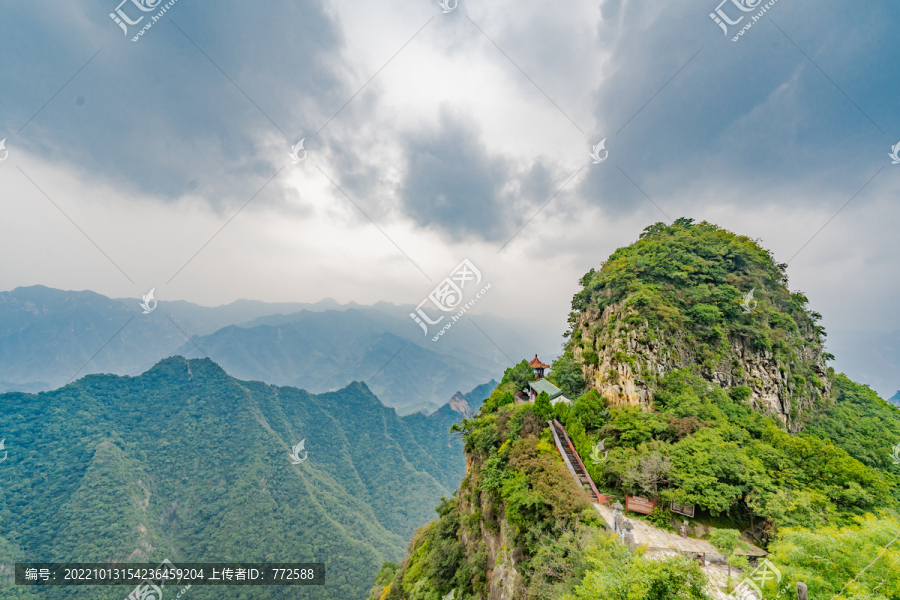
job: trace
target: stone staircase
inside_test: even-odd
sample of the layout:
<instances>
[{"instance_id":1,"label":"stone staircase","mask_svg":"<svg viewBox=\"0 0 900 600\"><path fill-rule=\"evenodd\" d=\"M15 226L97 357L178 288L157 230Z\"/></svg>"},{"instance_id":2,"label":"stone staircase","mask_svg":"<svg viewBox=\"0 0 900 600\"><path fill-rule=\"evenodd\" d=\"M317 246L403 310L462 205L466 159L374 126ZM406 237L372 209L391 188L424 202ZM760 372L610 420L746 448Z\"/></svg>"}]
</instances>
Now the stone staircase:
<instances>
[{"instance_id":1,"label":"stone staircase","mask_svg":"<svg viewBox=\"0 0 900 600\"><path fill-rule=\"evenodd\" d=\"M557 449L560 453L568 469L580 487L592 495L597 502L605 502L606 498L598 492L580 457L574 447L563 426L555 419L548 421L552 432Z\"/></svg>"}]
</instances>

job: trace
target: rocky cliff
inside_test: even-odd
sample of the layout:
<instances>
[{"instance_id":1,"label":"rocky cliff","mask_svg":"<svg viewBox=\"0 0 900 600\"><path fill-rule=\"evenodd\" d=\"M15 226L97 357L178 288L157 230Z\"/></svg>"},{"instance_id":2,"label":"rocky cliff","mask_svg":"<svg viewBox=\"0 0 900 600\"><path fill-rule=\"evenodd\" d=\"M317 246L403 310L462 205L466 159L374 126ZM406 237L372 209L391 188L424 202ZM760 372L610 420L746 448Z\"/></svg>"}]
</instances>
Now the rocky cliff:
<instances>
[{"instance_id":1,"label":"rocky cliff","mask_svg":"<svg viewBox=\"0 0 900 600\"><path fill-rule=\"evenodd\" d=\"M786 360L772 350L754 348L747 339L737 335L727 336L715 360L704 364L699 360L696 345L685 336L651 327L646 319L641 320L638 311L621 302L600 309L590 309L578 316L577 325L582 334L580 343L573 346L573 354L581 365L587 387L595 389L608 400L610 406L635 405L649 407L652 401L655 381L670 370L696 367L705 379L726 389L745 386L750 390L747 400L755 409L778 418L786 423L795 415L821 398L830 395L830 389L822 346L811 331L806 331L802 343L791 348L794 360ZM812 381L795 373L801 370L813 373Z\"/></svg>"},{"instance_id":2,"label":"rocky cliff","mask_svg":"<svg viewBox=\"0 0 900 600\"><path fill-rule=\"evenodd\" d=\"M803 411L830 396L823 346L824 332L816 323L820 315L807 309L805 295L788 291L785 265L778 264L754 241L705 223L694 224L688 219L679 219L672 227L661 224L648 228L637 243L615 252L599 271L592 270L582 279L583 291L575 297L566 354L580 365L587 388L598 389L611 406L636 405L650 408L657 381L670 370L688 368L764 413L776 417L795 431Z\"/></svg>"},{"instance_id":3,"label":"rocky cliff","mask_svg":"<svg viewBox=\"0 0 900 600\"><path fill-rule=\"evenodd\" d=\"M458 514L466 521L475 523L475 526L464 529L460 532L463 547L467 549L469 555L483 554L487 568L486 577L487 581L486 596L491 600L510 600L521 597L525 587L520 570L524 561L522 549L513 542L514 534L509 523L503 516L503 509L497 505L491 494L482 492L479 487L481 476L481 461L473 462L471 457L467 457L467 475L461 485L458 495Z\"/></svg>"}]
</instances>

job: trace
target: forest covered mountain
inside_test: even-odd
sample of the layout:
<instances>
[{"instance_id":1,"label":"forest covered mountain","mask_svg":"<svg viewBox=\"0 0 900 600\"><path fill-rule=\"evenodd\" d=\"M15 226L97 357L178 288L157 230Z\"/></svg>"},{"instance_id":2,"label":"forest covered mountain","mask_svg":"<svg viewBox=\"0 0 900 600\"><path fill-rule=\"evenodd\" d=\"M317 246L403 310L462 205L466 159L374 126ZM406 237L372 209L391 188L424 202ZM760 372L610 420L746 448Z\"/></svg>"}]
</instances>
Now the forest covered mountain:
<instances>
[{"instance_id":1,"label":"forest covered mountain","mask_svg":"<svg viewBox=\"0 0 900 600\"><path fill-rule=\"evenodd\" d=\"M210 360L171 357L139 376L89 375L63 388L38 394L10 393L0 395L0 434L9 457L0 464L0 566L18 561L212 561L325 562L328 566L327 584L312 597L341 599L362 597L383 560L398 559L414 530L434 517L433 506L457 486L465 466L459 440L448 429L463 416L458 413L402 418L381 403L364 383L356 382L338 391L315 395L299 389L238 380ZM60 587L41 592L0 585L1 598L122 598L130 591L119 587ZM256 588L242 588L242 598L296 598L297 588ZM296 466L288 456L292 447L304 439L308 459ZM192 588L192 598L219 598L221 589ZM494 386L487 384L473 392L488 395Z\"/></svg>"},{"instance_id":2,"label":"forest covered mountain","mask_svg":"<svg viewBox=\"0 0 900 600\"><path fill-rule=\"evenodd\" d=\"M697 563L681 555L648 557L645 547L633 551L608 534L590 495L574 482L554 444L548 418L561 421L600 492L617 501L630 494L659 500L655 511L642 519L657 527L677 531L670 503L696 508L688 528L709 540L742 539L764 547L780 575L763 584L764 598L794 597L797 582L808 584L809 598L895 599L900 591L900 548L893 546L900 528L900 462L895 447L900 441L900 411L872 391L827 367L819 316L802 293L789 291L786 268L756 242L709 224L680 218L671 225L659 223L645 229L636 243L616 251L599 270L587 272L573 301L565 352L553 364L549 377L575 402L553 404L543 392L533 404L516 402L514 396L534 375L525 361L510 369L476 416L456 427L464 436L468 469L458 492L437 507L440 518L417 531L401 563L385 562L369 597L381 600L493 599L644 600L725 598L741 578L713 586ZM729 564L749 573L746 558L730 555Z\"/></svg>"}]
</instances>

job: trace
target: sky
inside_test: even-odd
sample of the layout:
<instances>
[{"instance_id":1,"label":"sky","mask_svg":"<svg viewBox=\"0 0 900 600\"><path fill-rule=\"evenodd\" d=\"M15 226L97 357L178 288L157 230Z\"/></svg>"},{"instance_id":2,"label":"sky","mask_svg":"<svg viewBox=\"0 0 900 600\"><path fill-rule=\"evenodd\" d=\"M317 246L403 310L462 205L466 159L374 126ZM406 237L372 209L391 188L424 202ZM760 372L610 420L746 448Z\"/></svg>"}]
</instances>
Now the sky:
<instances>
[{"instance_id":1,"label":"sky","mask_svg":"<svg viewBox=\"0 0 900 600\"><path fill-rule=\"evenodd\" d=\"M900 141L900 56L895 51L899 14L887 0L858 5L830 0L733 0L565 2L438 0L213 2L208 0L86 0L48 5L0 0L0 32L6 53L0 64L0 193L0 289L40 285L139 299L152 288L160 301L181 299L212 307L239 299L418 304L466 258L492 287L474 310L539 321L543 330L562 333L579 278L654 222L691 216L757 239L788 267L791 289L806 292L826 329L896 331L900 167L888 156ZM717 9L736 25L719 26L711 16ZM112 19L118 9L133 25Z\"/></svg>"}]
</instances>

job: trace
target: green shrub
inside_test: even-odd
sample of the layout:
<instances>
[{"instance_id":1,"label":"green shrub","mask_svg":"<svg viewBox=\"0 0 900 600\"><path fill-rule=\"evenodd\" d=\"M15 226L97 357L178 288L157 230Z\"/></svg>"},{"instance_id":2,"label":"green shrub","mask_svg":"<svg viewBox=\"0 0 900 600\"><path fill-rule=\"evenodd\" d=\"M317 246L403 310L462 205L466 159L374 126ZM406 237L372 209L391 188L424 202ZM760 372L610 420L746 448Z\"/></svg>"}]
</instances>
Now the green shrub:
<instances>
[{"instance_id":1,"label":"green shrub","mask_svg":"<svg viewBox=\"0 0 900 600\"><path fill-rule=\"evenodd\" d=\"M722 314L718 307L714 305L701 303L693 306L688 312L688 314L692 321L704 326L710 326L715 324L722 319Z\"/></svg>"},{"instance_id":2,"label":"green shrub","mask_svg":"<svg viewBox=\"0 0 900 600\"><path fill-rule=\"evenodd\" d=\"M733 387L729 389L728 393L731 398L737 402L746 402L750 398L752 394L752 390L747 386L743 385L739 385Z\"/></svg>"},{"instance_id":3,"label":"green shrub","mask_svg":"<svg viewBox=\"0 0 900 600\"><path fill-rule=\"evenodd\" d=\"M599 430L606 423L609 418L609 411L604 400L595 389L590 389L588 393L578 397L571 406L566 421L567 427L571 420L576 420L580 422L586 431L592 431Z\"/></svg>"},{"instance_id":4,"label":"green shrub","mask_svg":"<svg viewBox=\"0 0 900 600\"><path fill-rule=\"evenodd\" d=\"M681 556L659 560L646 559L641 553L632 553L611 534L607 534L597 543L586 551L589 568L581 584L575 587L574 593L562 596L562 600L709 600L704 590L708 580L696 561Z\"/></svg>"}]
</instances>

